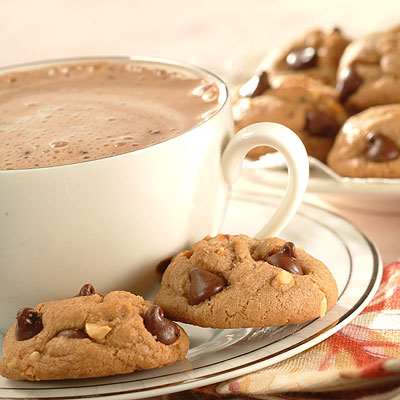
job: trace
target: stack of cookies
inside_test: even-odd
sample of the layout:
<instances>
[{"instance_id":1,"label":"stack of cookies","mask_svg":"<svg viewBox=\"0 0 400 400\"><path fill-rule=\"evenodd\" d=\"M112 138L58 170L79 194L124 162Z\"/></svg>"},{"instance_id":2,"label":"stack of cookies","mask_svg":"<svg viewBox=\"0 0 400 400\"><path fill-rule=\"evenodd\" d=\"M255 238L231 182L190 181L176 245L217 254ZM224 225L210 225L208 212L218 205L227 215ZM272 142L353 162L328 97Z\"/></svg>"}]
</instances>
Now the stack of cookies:
<instances>
[{"instance_id":1,"label":"stack of cookies","mask_svg":"<svg viewBox=\"0 0 400 400\"><path fill-rule=\"evenodd\" d=\"M327 164L341 176L400 178L400 25L384 31L373 33L361 38L351 41L337 27L328 33L316 28L286 46L272 50L266 57L253 77L233 93L235 126L237 130L252 123L268 121L280 123L289 127L301 138L309 155ZM256 159L274 149L259 146L248 154L249 158Z\"/></svg>"}]
</instances>

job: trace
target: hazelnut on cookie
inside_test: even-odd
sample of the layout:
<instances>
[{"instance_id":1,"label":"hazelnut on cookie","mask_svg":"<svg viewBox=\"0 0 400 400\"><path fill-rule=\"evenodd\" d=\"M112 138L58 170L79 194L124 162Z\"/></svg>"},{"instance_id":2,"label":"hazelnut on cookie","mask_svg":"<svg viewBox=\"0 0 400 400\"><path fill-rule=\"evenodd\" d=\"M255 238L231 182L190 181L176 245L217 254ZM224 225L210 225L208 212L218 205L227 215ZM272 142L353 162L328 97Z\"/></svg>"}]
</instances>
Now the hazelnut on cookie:
<instances>
[{"instance_id":1,"label":"hazelnut on cookie","mask_svg":"<svg viewBox=\"0 0 400 400\"><path fill-rule=\"evenodd\" d=\"M150 369L171 364L184 358L189 348L189 340L185 332L178 325L164 317L162 309L138 296L122 291L111 292L104 296L98 295L90 284L83 286L78 296L68 299L43 303L31 308L25 308L18 311L16 323L9 329L4 341L4 354L0 362L0 374L10 379L34 381L98 377L119 374L129 373L136 370Z\"/></svg>"},{"instance_id":2,"label":"hazelnut on cookie","mask_svg":"<svg viewBox=\"0 0 400 400\"><path fill-rule=\"evenodd\" d=\"M282 124L293 130L303 142L308 154L324 162L337 133L347 117L347 113L337 101L334 88L330 87L304 75L285 75L269 81L267 72L263 71L252 78L233 95L233 111L235 126L237 131L248 125L259 122L273 122ZM247 158L257 159L261 156L274 150L265 146L259 146L249 152Z\"/></svg>"},{"instance_id":3,"label":"hazelnut on cookie","mask_svg":"<svg viewBox=\"0 0 400 400\"><path fill-rule=\"evenodd\" d=\"M161 306L168 318L204 327L225 329L230 328L262 327L301 323L324 315L336 303L338 295L336 283L328 268L321 262L311 256L301 249L296 249L293 243L277 238L254 239L244 235L228 235L220 234L215 237L208 236L193 245L192 251L183 252L174 257L163 276L160 289L154 303Z\"/></svg>"}]
</instances>

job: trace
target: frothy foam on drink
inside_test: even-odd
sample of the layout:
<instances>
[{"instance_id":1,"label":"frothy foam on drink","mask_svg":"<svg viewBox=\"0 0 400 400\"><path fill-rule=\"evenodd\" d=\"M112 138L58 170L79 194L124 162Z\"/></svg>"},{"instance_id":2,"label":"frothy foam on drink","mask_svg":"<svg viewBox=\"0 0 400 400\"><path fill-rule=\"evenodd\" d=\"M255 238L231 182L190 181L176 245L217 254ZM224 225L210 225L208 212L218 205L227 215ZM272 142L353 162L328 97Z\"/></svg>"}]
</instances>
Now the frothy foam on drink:
<instances>
[{"instance_id":1,"label":"frothy foam on drink","mask_svg":"<svg viewBox=\"0 0 400 400\"><path fill-rule=\"evenodd\" d=\"M177 136L197 126L216 113L219 108L219 90L217 84L190 73L154 67L126 61L72 63L35 69L28 69L0 74L0 169L25 169L69 164L99 159L129 152L156 144Z\"/></svg>"}]
</instances>

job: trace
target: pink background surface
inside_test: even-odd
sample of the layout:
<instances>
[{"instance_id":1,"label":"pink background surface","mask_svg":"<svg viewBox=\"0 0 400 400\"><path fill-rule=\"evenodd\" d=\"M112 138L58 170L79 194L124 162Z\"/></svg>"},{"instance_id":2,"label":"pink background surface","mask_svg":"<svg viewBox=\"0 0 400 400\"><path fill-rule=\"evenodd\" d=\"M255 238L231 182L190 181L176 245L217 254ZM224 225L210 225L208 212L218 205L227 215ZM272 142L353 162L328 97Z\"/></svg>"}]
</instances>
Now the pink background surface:
<instances>
[{"instance_id":1,"label":"pink background surface","mask_svg":"<svg viewBox=\"0 0 400 400\"><path fill-rule=\"evenodd\" d=\"M250 49L267 49L273 44L285 41L312 27L327 27L340 26L350 37L400 22L398 0L386 0L380 3L362 0L311 1L275 0L250 0L242 1L214 0L188 1L180 0L156 1L134 0L0 0L0 66L52 58L95 55L142 55L164 57L195 62L218 71L231 68L230 62L244 62L239 56L246 52L246 56L251 58Z\"/></svg>"}]
</instances>

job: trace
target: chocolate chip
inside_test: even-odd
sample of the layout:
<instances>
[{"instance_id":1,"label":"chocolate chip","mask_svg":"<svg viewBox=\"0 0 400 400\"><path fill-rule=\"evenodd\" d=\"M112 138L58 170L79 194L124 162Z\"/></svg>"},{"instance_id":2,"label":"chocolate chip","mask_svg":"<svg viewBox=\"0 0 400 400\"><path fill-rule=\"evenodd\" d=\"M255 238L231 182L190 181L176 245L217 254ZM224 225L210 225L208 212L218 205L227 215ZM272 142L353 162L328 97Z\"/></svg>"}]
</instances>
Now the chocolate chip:
<instances>
[{"instance_id":1,"label":"chocolate chip","mask_svg":"<svg viewBox=\"0 0 400 400\"><path fill-rule=\"evenodd\" d=\"M147 330L159 341L164 344L168 345L173 343L179 338L180 334L179 329L175 323L165 318L163 311L161 307L156 305L152 305L147 311L144 318L144 324Z\"/></svg>"},{"instance_id":2,"label":"chocolate chip","mask_svg":"<svg viewBox=\"0 0 400 400\"><path fill-rule=\"evenodd\" d=\"M90 296L96 294L95 288L90 284L85 284L80 290L78 294L74 297L86 296Z\"/></svg>"},{"instance_id":3,"label":"chocolate chip","mask_svg":"<svg viewBox=\"0 0 400 400\"><path fill-rule=\"evenodd\" d=\"M328 114L324 112L317 110L307 111L306 117L306 121L305 130L310 133L310 135L314 136L331 137L335 137L340 128L338 123L335 118Z\"/></svg>"},{"instance_id":4,"label":"chocolate chip","mask_svg":"<svg viewBox=\"0 0 400 400\"><path fill-rule=\"evenodd\" d=\"M192 268L190 271L190 279L191 283L188 295L189 304L194 305L198 304L223 290L227 283L225 279L213 273L200 268Z\"/></svg>"},{"instance_id":5,"label":"chocolate chip","mask_svg":"<svg viewBox=\"0 0 400 400\"><path fill-rule=\"evenodd\" d=\"M245 97L255 97L260 95L270 88L270 85L268 79L268 75L266 71L263 71L255 75L242 86L239 91L240 96Z\"/></svg>"},{"instance_id":6,"label":"chocolate chip","mask_svg":"<svg viewBox=\"0 0 400 400\"><path fill-rule=\"evenodd\" d=\"M370 132L366 137L368 145L365 155L367 159L376 162L384 162L393 160L399 157L400 151L398 147L394 141L388 137L380 133Z\"/></svg>"},{"instance_id":7,"label":"chocolate chip","mask_svg":"<svg viewBox=\"0 0 400 400\"><path fill-rule=\"evenodd\" d=\"M336 85L336 89L338 93L338 98L341 103L343 103L347 100L350 95L357 91L357 90L364 80L360 77L353 67L349 67L342 70L339 77Z\"/></svg>"},{"instance_id":8,"label":"chocolate chip","mask_svg":"<svg viewBox=\"0 0 400 400\"><path fill-rule=\"evenodd\" d=\"M41 314L34 309L30 308L22 308L17 313L17 320L15 330L15 337L17 341L21 341L29 339L37 335L43 328Z\"/></svg>"},{"instance_id":9,"label":"chocolate chip","mask_svg":"<svg viewBox=\"0 0 400 400\"><path fill-rule=\"evenodd\" d=\"M291 273L296 274L302 275L304 274L299 262L296 257L295 250L295 245L291 242L286 242L282 247L280 251L271 255L267 259L268 263L283 269Z\"/></svg>"},{"instance_id":10,"label":"chocolate chip","mask_svg":"<svg viewBox=\"0 0 400 400\"><path fill-rule=\"evenodd\" d=\"M83 330L79 329L67 329L59 332L56 336L59 337L63 337L80 339L89 338L89 336Z\"/></svg>"},{"instance_id":11,"label":"chocolate chip","mask_svg":"<svg viewBox=\"0 0 400 400\"><path fill-rule=\"evenodd\" d=\"M336 26L332 29L332 33L337 33L341 34L342 32L341 28L340 28Z\"/></svg>"},{"instance_id":12,"label":"chocolate chip","mask_svg":"<svg viewBox=\"0 0 400 400\"><path fill-rule=\"evenodd\" d=\"M302 49L294 50L287 55L286 59L286 63L291 69L296 70L303 70L315 67L317 63L318 57L316 48L311 47L307 47Z\"/></svg>"}]
</instances>

